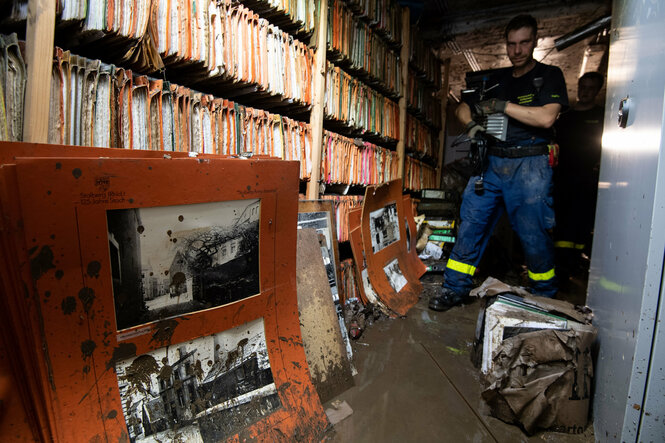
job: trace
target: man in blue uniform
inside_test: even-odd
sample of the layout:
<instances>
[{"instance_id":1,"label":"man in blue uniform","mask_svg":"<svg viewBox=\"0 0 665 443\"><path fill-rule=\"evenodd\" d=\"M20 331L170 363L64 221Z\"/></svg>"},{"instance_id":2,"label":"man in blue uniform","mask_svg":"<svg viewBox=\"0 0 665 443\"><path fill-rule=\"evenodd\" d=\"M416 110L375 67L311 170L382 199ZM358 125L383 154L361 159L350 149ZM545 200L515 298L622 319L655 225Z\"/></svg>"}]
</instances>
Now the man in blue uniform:
<instances>
[{"instance_id":1,"label":"man in blue uniform","mask_svg":"<svg viewBox=\"0 0 665 443\"><path fill-rule=\"evenodd\" d=\"M505 28L506 50L513 67L500 70L487 82L487 91L492 98L480 102L473 110L482 115L502 113L508 117L508 128L505 142L489 137L487 166L484 172L484 191L476 193L473 187L479 176L471 178L464 192L457 241L452 251L444 274L445 280L440 294L429 301L430 309L442 311L461 303L473 286L472 278L494 228L503 210L507 211L512 226L518 235L525 253L531 290L536 294L553 297L557 291L554 263L554 251L551 231L555 225L552 196L552 169L549 163L548 146L553 140L553 125L559 114L568 104L565 80L559 68L537 62L532 58L537 42L537 22L531 15L521 15L512 19ZM467 103L461 103L456 110L456 116L465 125L468 135L472 138L486 129L473 120L472 110Z\"/></svg>"}]
</instances>

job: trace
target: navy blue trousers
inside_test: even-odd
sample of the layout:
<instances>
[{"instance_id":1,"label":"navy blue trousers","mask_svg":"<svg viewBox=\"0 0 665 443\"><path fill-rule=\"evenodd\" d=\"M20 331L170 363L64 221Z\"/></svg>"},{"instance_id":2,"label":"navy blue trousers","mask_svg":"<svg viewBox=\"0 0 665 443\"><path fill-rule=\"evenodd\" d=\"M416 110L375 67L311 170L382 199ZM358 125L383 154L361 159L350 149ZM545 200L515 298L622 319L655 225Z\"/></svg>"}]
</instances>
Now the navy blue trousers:
<instances>
[{"instance_id":1,"label":"navy blue trousers","mask_svg":"<svg viewBox=\"0 0 665 443\"><path fill-rule=\"evenodd\" d=\"M463 295L467 294L473 287L473 276L495 226L503 211L506 210L512 227L519 237L522 245L527 263L530 285L533 291L539 295L553 297L557 291L557 284L554 269L554 246L550 231L555 225L552 192L552 168L548 165L548 155L540 155L520 158L504 158L489 156L487 169L484 175L484 192L479 195L474 192L474 185L478 177L471 177L464 192L460 214L461 222L458 229L457 240L452 251L444 274L445 278L443 286Z\"/></svg>"}]
</instances>

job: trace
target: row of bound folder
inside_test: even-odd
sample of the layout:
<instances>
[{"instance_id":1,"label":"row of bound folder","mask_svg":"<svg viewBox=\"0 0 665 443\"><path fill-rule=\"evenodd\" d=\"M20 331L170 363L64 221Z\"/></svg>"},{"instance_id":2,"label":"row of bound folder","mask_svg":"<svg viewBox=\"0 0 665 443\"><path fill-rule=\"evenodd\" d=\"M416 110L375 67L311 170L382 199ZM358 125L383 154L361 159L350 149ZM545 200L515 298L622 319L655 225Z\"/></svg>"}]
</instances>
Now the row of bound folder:
<instances>
[{"instance_id":1,"label":"row of bound folder","mask_svg":"<svg viewBox=\"0 0 665 443\"><path fill-rule=\"evenodd\" d=\"M219 78L258 86L259 90L307 105L311 104L311 88L313 51L305 45L241 4L226 0L219 2L200 2L196 9L198 15L203 14L199 21L187 21L188 11L181 17L181 5L188 2L172 0L162 0L150 26L151 34L161 56L167 66L180 64L184 61L199 63L207 68L208 78ZM168 4L162 8L164 2Z\"/></svg>"},{"instance_id":2,"label":"row of bound folder","mask_svg":"<svg viewBox=\"0 0 665 443\"><path fill-rule=\"evenodd\" d=\"M341 122L354 129L395 140L399 140L399 107L397 103L387 98L328 61L326 75L326 85L324 109L325 116L330 119Z\"/></svg>"},{"instance_id":3,"label":"row of bound folder","mask_svg":"<svg viewBox=\"0 0 665 443\"><path fill-rule=\"evenodd\" d=\"M406 123L406 133L405 142L407 150L418 153L421 156L425 156L436 159L438 155L438 144L436 143L438 139L430 126L426 125L414 116L407 114Z\"/></svg>"},{"instance_id":4,"label":"row of bound folder","mask_svg":"<svg viewBox=\"0 0 665 443\"><path fill-rule=\"evenodd\" d=\"M348 215L350 210L360 207L364 196L352 195L332 195L322 195L320 199L333 201L333 207L335 215L335 223L337 230L337 237L339 242L344 242L349 240L349 234Z\"/></svg>"},{"instance_id":5,"label":"row of bound folder","mask_svg":"<svg viewBox=\"0 0 665 443\"><path fill-rule=\"evenodd\" d=\"M425 121L437 128L441 128L441 107L440 100L435 95L437 91L433 87L428 85L417 77L412 69L409 69L408 86L406 92L407 106L414 110L417 114L423 117Z\"/></svg>"},{"instance_id":6,"label":"row of bound folder","mask_svg":"<svg viewBox=\"0 0 665 443\"><path fill-rule=\"evenodd\" d=\"M414 26L410 31L409 63L426 81L432 83L436 89L441 89L441 62L432 52L431 45L426 44L420 36L420 32L418 28Z\"/></svg>"},{"instance_id":7,"label":"row of bound folder","mask_svg":"<svg viewBox=\"0 0 665 443\"><path fill-rule=\"evenodd\" d=\"M177 151L227 155L258 154L274 156L287 160L301 160L301 178L308 178L311 172L311 132L309 124L258 109L243 106L228 100L201 93L160 79L155 79L142 75L134 75L131 71L72 54L55 47L52 75L48 143L132 149Z\"/></svg>"},{"instance_id":8,"label":"row of bound folder","mask_svg":"<svg viewBox=\"0 0 665 443\"><path fill-rule=\"evenodd\" d=\"M435 188L439 187L436 181L436 169L430 165L408 156L405 157L404 184L405 188L413 191L417 191L422 189Z\"/></svg>"},{"instance_id":9,"label":"row of bound folder","mask_svg":"<svg viewBox=\"0 0 665 443\"><path fill-rule=\"evenodd\" d=\"M328 4L328 19L327 40L328 50L335 52L341 59L347 61L352 69L360 70L366 73L373 80L377 81L385 88L397 95L401 95L401 65L399 57L395 51L391 50L385 40L381 37L363 20L354 15L348 6L342 0L334 0Z\"/></svg>"},{"instance_id":10,"label":"row of bound folder","mask_svg":"<svg viewBox=\"0 0 665 443\"><path fill-rule=\"evenodd\" d=\"M382 33L391 42L397 45L401 43L401 22L402 8L397 0L347 0L347 3L356 14L361 17L366 17L370 24Z\"/></svg>"},{"instance_id":11,"label":"row of bound folder","mask_svg":"<svg viewBox=\"0 0 665 443\"><path fill-rule=\"evenodd\" d=\"M323 139L321 180L326 184L337 183L355 185L367 185L385 183L398 177L398 160L397 153L388 149L370 143L352 139L329 131L324 131Z\"/></svg>"},{"instance_id":12,"label":"row of bound folder","mask_svg":"<svg viewBox=\"0 0 665 443\"><path fill-rule=\"evenodd\" d=\"M26 67L19 42L15 33L10 35L0 35L0 141L22 141L23 127L24 92L27 78Z\"/></svg>"},{"instance_id":13,"label":"row of bound folder","mask_svg":"<svg viewBox=\"0 0 665 443\"><path fill-rule=\"evenodd\" d=\"M244 0L244 3L260 14L263 14L263 11L277 12L286 16L292 24L297 27L296 31L300 33L309 33L315 28L315 18L317 5L314 0Z\"/></svg>"},{"instance_id":14,"label":"row of bound folder","mask_svg":"<svg viewBox=\"0 0 665 443\"><path fill-rule=\"evenodd\" d=\"M230 0L137 0L124 2L95 0L62 1L59 23L69 28L63 39L70 49L84 45L86 53L103 50L105 62L111 62L149 74L165 67L185 68L189 86L221 79L229 82L257 86L258 90L301 104L310 105L313 51L304 44L241 4ZM313 0L299 0L296 10L311 16L306 21L313 25L313 12L307 5ZM295 0L288 1L279 3L291 10Z\"/></svg>"}]
</instances>

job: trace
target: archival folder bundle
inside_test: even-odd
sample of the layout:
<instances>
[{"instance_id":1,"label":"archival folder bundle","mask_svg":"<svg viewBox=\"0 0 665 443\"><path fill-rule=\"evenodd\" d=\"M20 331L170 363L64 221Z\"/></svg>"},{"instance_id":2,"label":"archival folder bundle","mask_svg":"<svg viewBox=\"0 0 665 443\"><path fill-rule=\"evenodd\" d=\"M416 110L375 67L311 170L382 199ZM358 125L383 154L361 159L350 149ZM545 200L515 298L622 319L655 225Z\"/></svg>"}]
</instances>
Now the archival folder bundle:
<instances>
[{"instance_id":1,"label":"archival folder bundle","mask_svg":"<svg viewBox=\"0 0 665 443\"><path fill-rule=\"evenodd\" d=\"M16 419L11 432L26 441L217 441L251 439L275 441L298 437L316 440L328 423L311 381L300 334L295 282L298 163L272 159L190 158L143 152L10 143L1 143L2 161L0 177L2 288L0 359L3 386L14 393L4 405Z\"/></svg>"}]
</instances>

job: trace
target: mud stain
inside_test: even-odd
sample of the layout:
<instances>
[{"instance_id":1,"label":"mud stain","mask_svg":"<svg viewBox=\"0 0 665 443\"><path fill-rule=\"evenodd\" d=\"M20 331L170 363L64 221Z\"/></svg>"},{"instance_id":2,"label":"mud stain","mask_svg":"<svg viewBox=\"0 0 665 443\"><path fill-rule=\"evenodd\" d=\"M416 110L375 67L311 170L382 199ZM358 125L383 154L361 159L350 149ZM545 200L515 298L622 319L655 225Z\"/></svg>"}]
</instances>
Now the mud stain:
<instances>
[{"instance_id":1,"label":"mud stain","mask_svg":"<svg viewBox=\"0 0 665 443\"><path fill-rule=\"evenodd\" d=\"M55 265L53 263L54 256L52 251L49 246L43 246L39 251L36 257L32 258L30 262L31 275L34 281L36 281L40 278L47 272L51 269L55 268ZM38 248L34 248L33 252Z\"/></svg>"},{"instance_id":2,"label":"mud stain","mask_svg":"<svg viewBox=\"0 0 665 443\"><path fill-rule=\"evenodd\" d=\"M136 345L133 343L122 343L114 349L111 359L106 363L106 369L114 368L117 362L132 357L136 355Z\"/></svg>"},{"instance_id":3,"label":"mud stain","mask_svg":"<svg viewBox=\"0 0 665 443\"><path fill-rule=\"evenodd\" d=\"M118 377L122 380L128 382L130 391L136 391L145 394L150 394L151 380L152 375L159 372L159 366L155 359L151 355L147 354L137 357L125 370L125 375Z\"/></svg>"},{"instance_id":4,"label":"mud stain","mask_svg":"<svg viewBox=\"0 0 665 443\"><path fill-rule=\"evenodd\" d=\"M95 297L94 290L88 287L84 287L78 292L78 297L81 302L86 313L88 313L94 301Z\"/></svg>"},{"instance_id":5,"label":"mud stain","mask_svg":"<svg viewBox=\"0 0 665 443\"><path fill-rule=\"evenodd\" d=\"M87 272L88 276L95 278L99 278L99 273L101 269L101 263L97 261L92 261L88 263L87 268Z\"/></svg>"},{"instance_id":6,"label":"mud stain","mask_svg":"<svg viewBox=\"0 0 665 443\"><path fill-rule=\"evenodd\" d=\"M169 319L158 322L155 327L156 331L154 332L150 342L156 342L163 346L170 343L171 339L176 327L179 325L178 321L174 319Z\"/></svg>"},{"instance_id":7,"label":"mud stain","mask_svg":"<svg viewBox=\"0 0 665 443\"><path fill-rule=\"evenodd\" d=\"M62 302L61 306L62 310L65 315L69 315L73 313L76 309L76 303L77 303L75 298L71 296L65 298Z\"/></svg>"},{"instance_id":8,"label":"mud stain","mask_svg":"<svg viewBox=\"0 0 665 443\"><path fill-rule=\"evenodd\" d=\"M83 358L84 362L86 359L91 357L93 353L97 346L95 342L91 340L86 340L81 343L82 360Z\"/></svg>"}]
</instances>

